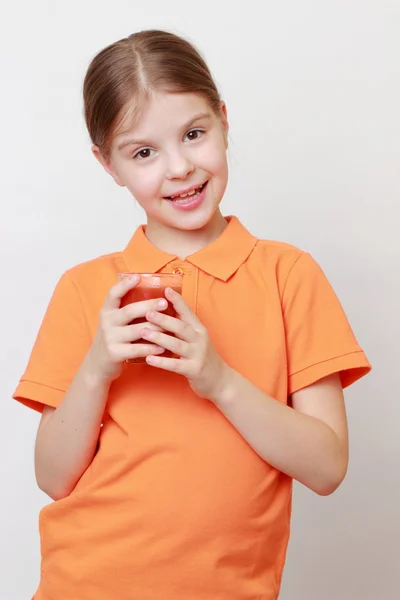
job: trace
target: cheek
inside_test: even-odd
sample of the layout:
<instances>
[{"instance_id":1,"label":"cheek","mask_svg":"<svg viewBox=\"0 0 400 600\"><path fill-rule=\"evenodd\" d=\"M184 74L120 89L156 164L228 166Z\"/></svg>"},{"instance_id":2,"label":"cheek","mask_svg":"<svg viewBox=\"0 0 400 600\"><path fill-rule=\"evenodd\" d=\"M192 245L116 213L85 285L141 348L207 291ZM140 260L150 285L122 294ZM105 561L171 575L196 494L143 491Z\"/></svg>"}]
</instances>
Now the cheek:
<instances>
[{"instance_id":1,"label":"cheek","mask_svg":"<svg viewBox=\"0 0 400 600\"><path fill-rule=\"evenodd\" d=\"M139 202L148 200L161 195L162 178L158 169L149 165L144 168L136 168L131 170L127 177L128 184L127 187Z\"/></svg>"},{"instance_id":2,"label":"cheek","mask_svg":"<svg viewBox=\"0 0 400 600\"><path fill-rule=\"evenodd\" d=\"M220 151L213 154L209 154L207 158L208 167L207 169L209 173L218 178L224 180L228 177L228 171L227 158L226 153Z\"/></svg>"},{"instance_id":3,"label":"cheek","mask_svg":"<svg viewBox=\"0 0 400 600\"><path fill-rule=\"evenodd\" d=\"M226 177L227 173L227 156L225 146L219 143L208 146L209 147L202 149L201 158L201 165L211 174L217 176Z\"/></svg>"}]
</instances>

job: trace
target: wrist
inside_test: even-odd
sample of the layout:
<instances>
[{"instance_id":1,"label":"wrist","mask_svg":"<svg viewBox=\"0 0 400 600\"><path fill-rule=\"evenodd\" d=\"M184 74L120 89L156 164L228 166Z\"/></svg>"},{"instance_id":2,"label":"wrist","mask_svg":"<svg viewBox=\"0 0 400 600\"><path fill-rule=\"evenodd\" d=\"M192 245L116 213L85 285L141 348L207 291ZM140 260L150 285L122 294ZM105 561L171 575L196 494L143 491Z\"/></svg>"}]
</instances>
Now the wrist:
<instances>
[{"instance_id":1,"label":"wrist","mask_svg":"<svg viewBox=\"0 0 400 600\"><path fill-rule=\"evenodd\" d=\"M233 397L233 392L235 385L236 378L238 374L228 365L224 363L220 376L210 399L217 407L221 407L231 401Z\"/></svg>"},{"instance_id":2,"label":"wrist","mask_svg":"<svg viewBox=\"0 0 400 600\"><path fill-rule=\"evenodd\" d=\"M85 383L88 388L109 388L111 384L113 379L111 374L103 371L98 365L90 349L81 366L81 374Z\"/></svg>"}]
</instances>

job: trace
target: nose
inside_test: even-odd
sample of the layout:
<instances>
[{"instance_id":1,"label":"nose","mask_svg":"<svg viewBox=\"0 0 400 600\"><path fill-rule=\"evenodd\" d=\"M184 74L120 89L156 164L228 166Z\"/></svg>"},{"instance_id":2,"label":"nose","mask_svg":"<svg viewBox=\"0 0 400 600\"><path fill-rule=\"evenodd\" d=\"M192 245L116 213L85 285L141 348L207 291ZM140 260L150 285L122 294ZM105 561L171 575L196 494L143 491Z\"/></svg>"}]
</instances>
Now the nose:
<instances>
[{"instance_id":1,"label":"nose","mask_svg":"<svg viewBox=\"0 0 400 600\"><path fill-rule=\"evenodd\" d=\"M187 155L183 152L174 152L174 154L170 154L168 158L167 171L166 176L168 180L177 179L184 179L194 171L194 166L192 162Z\"/></svg>"}]
</instances>

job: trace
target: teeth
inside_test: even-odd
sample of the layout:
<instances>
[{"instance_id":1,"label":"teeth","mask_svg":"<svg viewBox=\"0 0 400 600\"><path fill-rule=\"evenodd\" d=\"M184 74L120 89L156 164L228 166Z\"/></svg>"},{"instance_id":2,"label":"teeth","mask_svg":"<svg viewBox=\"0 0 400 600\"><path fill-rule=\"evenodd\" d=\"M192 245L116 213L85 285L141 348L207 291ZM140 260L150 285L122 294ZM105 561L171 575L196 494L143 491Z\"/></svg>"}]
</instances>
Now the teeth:
<instances>
[{"instance_id":1,"label":"teeth","mask_svg":"<svg viewBox=\"0 0 400 600\"><path fill-rule=\"evenodd\" d=\"M186 198L188 196L193 196L191 195L195 194L198 189L194 190L193 190L187 193L188 194L183 194L178 197L182 198Z\"/></svg>"},{"instance_id":2,"label":"teeth","mask_svg":"<svg viewBox=\"0 0 400 600\"><path fill-rule=\"evenodd\" d=\"M185 203L187 196L180 196L178 197L174 197L173 200L174 202L179 203ZM198 191L193 194L190 194L191 199L192 199L197 196L202 192Z\"/></svg>"},{"instance_id":3,"label":"teeth","mask_svg":"<svg viewBox=\"0 0 400 600\"><path fill-rule=\"evenodd\" d=\"M199 193L200 192L203 185L202 185L197 188L185 194L178 195L176 196L172 196L172 199L175 200L179 199L184 199L188 197L189 196L194 196L194 195Z\"/></svg>"}]
</instances>

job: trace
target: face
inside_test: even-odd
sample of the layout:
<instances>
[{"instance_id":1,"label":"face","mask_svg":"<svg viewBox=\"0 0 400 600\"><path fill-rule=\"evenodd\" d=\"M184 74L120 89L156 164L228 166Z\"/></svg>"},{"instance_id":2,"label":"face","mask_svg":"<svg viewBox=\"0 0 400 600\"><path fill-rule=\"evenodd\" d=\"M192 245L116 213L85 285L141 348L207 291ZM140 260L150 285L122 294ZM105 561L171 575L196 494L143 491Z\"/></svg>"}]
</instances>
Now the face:
<instances>
[{"instance_id":1,"label":"face","mask_svg":"<svg viewBox=\"0 0 400 600\"><path fill-rule=\"evenodd\" d=\"M111 174L118 185L127 187L145 211L147 215L148 226L154 224L172 229L191 230L203 228L213 219L226 189L228 174L226 150L228 127L225 104L221 103L221 116L217 116L202 97L196 94L158 92L148 100L137 124L132 131L117 136L113 141L109 160L105 161L95 145L91 150L107 171Z\"/></svg>"}]
</instances>

